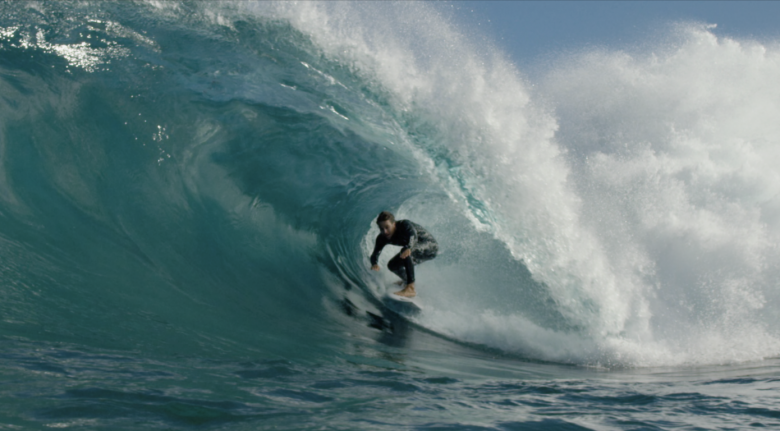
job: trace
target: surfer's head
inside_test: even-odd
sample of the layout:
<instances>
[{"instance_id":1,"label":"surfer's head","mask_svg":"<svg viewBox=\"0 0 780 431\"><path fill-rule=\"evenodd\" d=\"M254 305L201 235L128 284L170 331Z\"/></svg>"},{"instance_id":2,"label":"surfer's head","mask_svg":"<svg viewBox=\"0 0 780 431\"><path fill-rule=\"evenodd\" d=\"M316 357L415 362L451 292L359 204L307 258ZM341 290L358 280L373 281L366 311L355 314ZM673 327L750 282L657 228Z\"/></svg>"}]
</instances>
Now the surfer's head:
<instances>
[{"instance_id":1,"label":"surfer's head","mask_svg":"<svg viewBox=\"0 0 780 431\"><path fill-rule=\"evenodd\" d=\"M391 238L395 231L395 219L393 214L387 211L382 211L379 215L376 222L380 230L387 238Z\"/></svg>"}]
</instances>

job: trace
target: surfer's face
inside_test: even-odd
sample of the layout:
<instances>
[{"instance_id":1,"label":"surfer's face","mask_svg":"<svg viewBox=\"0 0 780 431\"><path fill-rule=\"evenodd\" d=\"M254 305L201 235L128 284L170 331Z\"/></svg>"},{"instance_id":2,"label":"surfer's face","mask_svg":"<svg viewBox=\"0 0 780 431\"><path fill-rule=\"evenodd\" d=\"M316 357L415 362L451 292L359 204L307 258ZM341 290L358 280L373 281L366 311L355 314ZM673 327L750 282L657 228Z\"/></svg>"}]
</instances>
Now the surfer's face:
<instances>
[{"instance_id":1,"label":"surfer's face","mask_svg":"<svg viewBox=\"0 0 780 431\"><path fill-rule=\"evenodd\" d=\"M394 233L395 229L395 222L392 222L388 220L383 221L378 223L379 228L383 235L385 235L388 239L391 238Z\"/></svg>"}]
</instances>

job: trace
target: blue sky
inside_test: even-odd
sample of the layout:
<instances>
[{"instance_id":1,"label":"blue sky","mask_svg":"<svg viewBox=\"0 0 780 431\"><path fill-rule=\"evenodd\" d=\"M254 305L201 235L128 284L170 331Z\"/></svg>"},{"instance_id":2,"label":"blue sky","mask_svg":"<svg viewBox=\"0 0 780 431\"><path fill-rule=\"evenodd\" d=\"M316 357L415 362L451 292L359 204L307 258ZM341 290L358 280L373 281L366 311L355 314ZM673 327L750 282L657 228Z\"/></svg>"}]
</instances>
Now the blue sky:
<instances>
[{"instance_id":1,"label":"blue sky","mask_svg":"<svg viewBox=\"0 0 780 431\"><path fill-rule=\"evenodd\" d=\"M683 21L691 21L718 25L715 34L762 40L780 40L780 2L776 1L457 1L453 4L468 25L480 30L511 56L518 65L535 62L542 56L589 46L604 46L616 48L629 47L653 38L662 37L672 23Z\"/></svg>"}]
</instances>

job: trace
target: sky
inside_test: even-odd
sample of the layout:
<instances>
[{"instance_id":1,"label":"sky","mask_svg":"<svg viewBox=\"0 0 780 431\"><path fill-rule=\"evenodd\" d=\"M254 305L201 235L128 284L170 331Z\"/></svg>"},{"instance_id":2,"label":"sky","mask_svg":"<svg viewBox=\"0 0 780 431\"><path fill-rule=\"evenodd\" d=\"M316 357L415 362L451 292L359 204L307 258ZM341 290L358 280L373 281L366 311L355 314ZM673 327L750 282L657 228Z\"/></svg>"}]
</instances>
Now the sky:
<instances>
[{"instance_id":1,"label":"sky","mask_svg":"<svg viewBox=\"0 0 780 431\"><path fill-rule=\"evenodd\" d=\"M627 48L639 44L648 39L660 37L669 30L671 24L683 21L718 25L714 31L716 35L751 39L780 41L780 1L456 1L452 4L464 22L482 32L508 54L517 65L529 64L544 56L589 47Z\"/></svg>"}]
</instances>

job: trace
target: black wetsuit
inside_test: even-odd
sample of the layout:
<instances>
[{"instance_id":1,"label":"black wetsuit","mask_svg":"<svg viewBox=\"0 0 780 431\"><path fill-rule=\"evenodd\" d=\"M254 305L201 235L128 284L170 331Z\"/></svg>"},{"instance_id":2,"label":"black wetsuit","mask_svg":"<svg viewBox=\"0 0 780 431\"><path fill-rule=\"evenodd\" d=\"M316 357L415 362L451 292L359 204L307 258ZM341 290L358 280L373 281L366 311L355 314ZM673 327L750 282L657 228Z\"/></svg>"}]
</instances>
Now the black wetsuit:
<instances>
[{"instance_id":1,"label":"black wetsuit","mask_svg":"<svg viewBox=\"0 0 780 431\"><path fill-rule=\"evenodd\" d=\"M414 270L414 265L435 258L438 252L438 244L432 235L419 225L407 220L397 220L395 226L395 232L389 240L385 235L380 233L377 237L375 247L370 259L372 265L377 265L378 258L385 245L389 244L402 246L401 252L407 249L411 250L410 258L402 259L399 253L388 262L388 268L408 284L414 283L415 279Z\"/></svg>"}]
</instances>

